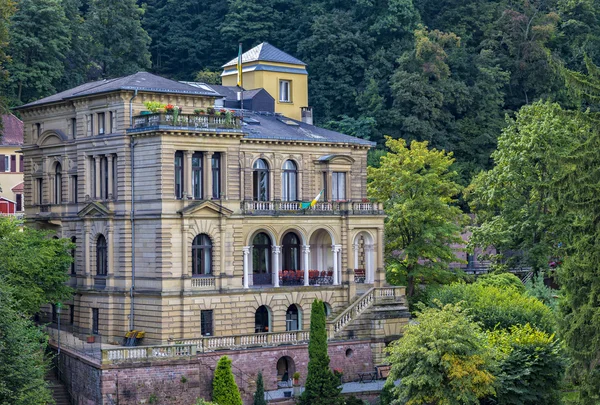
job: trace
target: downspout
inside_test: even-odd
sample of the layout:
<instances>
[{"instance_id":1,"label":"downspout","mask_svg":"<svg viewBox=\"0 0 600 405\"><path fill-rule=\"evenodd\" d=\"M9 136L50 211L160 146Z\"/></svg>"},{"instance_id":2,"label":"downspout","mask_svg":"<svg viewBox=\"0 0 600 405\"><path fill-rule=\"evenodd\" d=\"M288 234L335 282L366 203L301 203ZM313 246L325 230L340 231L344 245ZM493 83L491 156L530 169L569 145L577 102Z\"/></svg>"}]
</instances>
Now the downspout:
<instances>
[{"instance_id":1,"label":"downspout","mask_svg":"<svg viewBox=\"0 0 600 405\"><path fill-rule=\"evenodd\" d=\"M134 330L134 301L135 279L135 232L134 215L135 211L134 206L135 203L134 192L134 147L138 143L134 141L133 135L131 135L130 142L130 156L131 190L131 210L130 214L131 236L131 276L130 299L129 331ZM137 97L138 91L137 88L129 102L130 124L131 129L133 126L133 100Z\"/></svg>"}]
</instances>

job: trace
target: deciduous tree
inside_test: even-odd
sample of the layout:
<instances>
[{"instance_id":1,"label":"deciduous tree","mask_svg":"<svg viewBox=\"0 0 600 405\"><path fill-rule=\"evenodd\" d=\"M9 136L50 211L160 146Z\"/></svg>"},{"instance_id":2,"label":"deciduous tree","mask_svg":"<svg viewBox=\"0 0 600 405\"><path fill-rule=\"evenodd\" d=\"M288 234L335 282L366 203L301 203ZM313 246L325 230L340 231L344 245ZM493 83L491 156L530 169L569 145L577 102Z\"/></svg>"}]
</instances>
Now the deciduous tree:
<instances>
[{"instance_id":1,"label":"deciduous tree","mask_svg":"<svg viewBox=\"0 0 600 405\"><path fill-rule=\"evenodd\" d=\"M387 216L385 224L385 251L388 263L387 278L392 284L407 284L407 295L412 296L417 282L441 282L451 280L454 276L448 267L450 262L459 261L450 245L454 243L461 243L460 231L466 217L455 204L457 195L462 188L454 181L457 175L450 167L454 161L451 154L428 148L427 142L412 141L409 148L403 139L395 140L388 137L386 144L390 152L381 157L381 167L368 169L368 194L373 199L383 202Z\"/></svg>"}]
</instances>

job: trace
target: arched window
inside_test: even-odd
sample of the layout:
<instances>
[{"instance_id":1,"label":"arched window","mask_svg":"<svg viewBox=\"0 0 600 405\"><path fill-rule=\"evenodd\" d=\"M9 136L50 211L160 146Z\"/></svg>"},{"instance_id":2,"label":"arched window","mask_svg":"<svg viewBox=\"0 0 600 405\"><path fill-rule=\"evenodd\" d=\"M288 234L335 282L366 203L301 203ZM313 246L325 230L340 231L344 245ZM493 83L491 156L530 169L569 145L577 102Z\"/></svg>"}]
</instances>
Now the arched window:
<instances>
[{"instance_id":1,"label":"arched window","mask_svg":"<svg viewBox=\"0 0 600 405\"><path fill-rule=\"evenodd\" d=\"M300 312L297 305L293 304L288 307L286 314L286 331L293 331L300 330L301 325L300 324Z\"/></svg>"},{"instance_id":2,"label":"arched window","mask_svg":"<svg viewBox=\"0 0 600 405\"><path fill-rule=\"evenodd\" d=\"M107 243L106 238L102 235L100 235L97 240L96 247L96 267L98 276L107 276L108 265L107 248Z\"/></svg>"},{"instance_id":3,"label":"arched window","mask_svg":"<svg viewBox=\"0 0 600 405\"><path fill-rule=\"evenodd\" d=\"M59 205L62 201L62 168L60 163L56 164L55 172L54 193L54 203Z\"/></svg>"},{"instance_id":4,"label":"arched window","mask_svg":"<svg viewBox=\"0 0 600 405\"><path fill-rule=\"evenodd\" d=\"M255 317L255 333L262 333L270 331L270 314L268 308L263 305L256 310Z\"/></svg>"},{"instance_id":5,"label":"arched window","mask_svg":"<svg viewBox=\"0 0 600 405\"><path fill-rule=\"evenodd\" d=\"M253 166L253 197L255 201L269 201L269 168L267 162L263 159L258 159Z\"/></svg>"},{"instance_id":6,"label":"arched window","mask_svg":"<svg viewBox=\"0 0 600 405\"><path fill-rule=\"evenodd\" d=\"M288 159L283 165L282 184L282 197L281 197L283 201L297 201L297 167L296 163Z\"/></svg>"},{"instance_id":7,"label":"arched window","mask_svg":"<svg viewBox=\"0 0 600 405\"><path fill-rule=\"evenodd\" d=\"M282 245L283 261L283 270L300 270L300 263L301 245L300 238L293 232L289 232L284 236Z\"/></svg>"},{"instance_id":8,"label":"arched window","mask_svg":"<svg viewBox=\"0 0 600 405\"><path fill-rule=\"evenodd\" d=\"M253 255L253 280L255 285L263 285L271 283L271 279L270 274L272 270L271 267L271 248L272 244L271 239L266 233L262 232L253 237L253 250L252 248Z\"/></svg>"},{"instance_id":9,"label":"arched window","mask_svg":"<svg viewBox=\"0 0 600 405\"><path fill-rule=\"evenodd\" d=\"M208 235L204 234L200 234L194 238L192 246L192 275L195 276L208 275L212 274L212 243Z\"/></svg>"}]
</instances>

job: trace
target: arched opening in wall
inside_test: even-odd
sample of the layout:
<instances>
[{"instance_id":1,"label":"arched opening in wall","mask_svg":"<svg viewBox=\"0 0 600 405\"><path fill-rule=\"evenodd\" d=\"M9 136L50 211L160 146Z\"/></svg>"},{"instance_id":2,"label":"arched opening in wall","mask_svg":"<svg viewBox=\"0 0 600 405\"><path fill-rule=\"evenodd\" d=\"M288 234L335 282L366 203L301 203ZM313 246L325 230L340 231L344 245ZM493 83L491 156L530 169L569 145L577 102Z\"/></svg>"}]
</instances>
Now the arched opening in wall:
<instances>
[{"instance_id":1,"label":"arched opening in wall","mask_svg":"<svg viewBox=\"0 0 600 405\"><path fill-rule=\"evenodd\" d=\"M291 380L296 370L294 361L291 357L287 356L282 356L277 362L276 369L277 367L277 376L278 386L283 387L289 387L291 384Z\"/></svg>"},{"instance_id":2,"label":"arched opening in wall","mask_svg":"<svg viewBox=\"0 0 600 405\"><path fill-rule=\"evenodd\" d=\"M319 229L310 236L310 257L309 261L310 269L315 275L320 285L333 283L333 276L334 254L332 250L333 241L329 232L323 229Z\"/></svg>"},{"instance_id":3,"label":"arched opening in wall","mask_svg":"<svg viewBox=\"0 0 600 405\"><path fill-rule=\"evenodd\" d=\"M286 312L286 331L294 331L301 330L301 312L299 308L296 304L291 304L288 308Z\"/></svg>"},{"instance_id":4,"label":"arched opening in wall","mask_svg":"<svg viewBox=\"0 0 600 405\"><path fill-rule=\"evenodd\" d=\"M329 317L331 315L332 311L331 305L329 303L325 302L323 302L325 314L326 317Z\"/></svg>"},{"instance_id":5,"label":"arched opening in wall","mask_svg":"<svg viewBox=\"0 0 600 405\"><path fill-rule=\"evenodd\" d=\"M302 285L304 274L301 270L301 238L294 232L287 232L282 240L282 271L280 275L282 285Z\"/></svg>"},{"instance_id":6,"label":"arched opening in wall","mask_svg":"<svg viewBox=\"0 0 600 405\"><path fill-rule=\"evenodd\" d=\"M267 285L272 283L272 254L271 250L273 244L271 238L264 232L260 232L253 238L252 247L252 259L253 281L253 285Z\"/></svg>"},{"instance_id":7,"label":"arched opening in wall","mask_svg":"<svg viewBox=\"0 0 600 405\"><path fill-rule=\"evenodd\" d=\"M256 310L255 315L255 333L263 333L271 331L271 321L270 310L266 306L262 305Z\"/></svg>"},{"instance_id":8,"label":"arched opening in wall","mask_svg":"<svg viewBox=\"0 0 600 405\"><path fill-rule=\"evenodd\" d=\"M353 252L354 274L355 283L365 283L369 284L374 282L375 274L375 252L373 238L368 232L363 232L358 233L355 237L353 243Z\"/></svg>"}]
</instances>

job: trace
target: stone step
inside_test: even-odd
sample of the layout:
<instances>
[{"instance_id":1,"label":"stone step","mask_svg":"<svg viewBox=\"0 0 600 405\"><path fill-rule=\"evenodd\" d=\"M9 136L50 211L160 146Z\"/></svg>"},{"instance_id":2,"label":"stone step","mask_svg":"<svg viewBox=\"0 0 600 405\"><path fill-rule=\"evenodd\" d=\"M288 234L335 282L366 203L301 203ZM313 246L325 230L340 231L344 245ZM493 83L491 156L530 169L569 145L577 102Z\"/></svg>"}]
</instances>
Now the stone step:
<instances>
[{"instance_id":1,"label":"stone step","mask_svg":"<svg viewBox=\"0 0 600 405\"><path fill-rule=\"evenodd\" d=\"M58 380L55 374L52 371L47 374L45 379L48 383L48 386L51 392L52 397L55 401L55 405L71 405L70 396L64 384Z\"/></svg>"}]
</instances>

